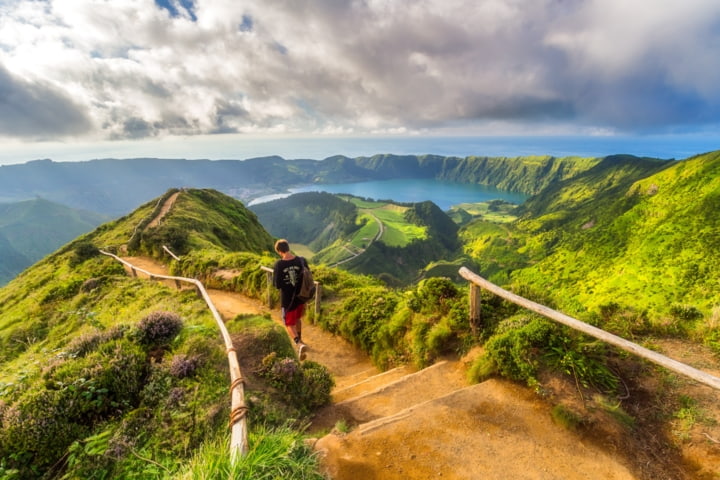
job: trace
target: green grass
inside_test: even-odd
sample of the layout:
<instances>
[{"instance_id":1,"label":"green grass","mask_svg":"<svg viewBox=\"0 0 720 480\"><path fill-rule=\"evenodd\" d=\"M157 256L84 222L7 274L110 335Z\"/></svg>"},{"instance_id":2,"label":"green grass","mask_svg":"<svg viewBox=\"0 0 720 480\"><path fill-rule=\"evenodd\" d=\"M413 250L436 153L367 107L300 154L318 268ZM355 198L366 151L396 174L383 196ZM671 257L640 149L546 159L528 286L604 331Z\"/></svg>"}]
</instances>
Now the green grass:
<instances>
[{"instance_id":1,"label":"green grass","mask_svg":"<svg viewBox=\"0 0 720 480\"><path fill-rule=\"evenodd\" d=\"M407 222L404 217L404 213L408 208L390 204L385 204L377 208L365 210L363 211L372 214L384 224L384 232L380 240L384 243L389 246L403 247L415 240L419 240L427 238L426 229L425 227L412 224Z\"/></svg>"},{"instance_id":2,"label":"green grass","mask_svg":"<svg viewBox=\"0 0 720 480\"><path fill-rule=\"evenodd\" d=\"M289 428L268 429L259 426L249 433L250 448L246 455L238 457L235 463L230 460L229 449L229 440L227 435L223 435L211 442L206 442L184 471L170 477L180 480L212 480L224 478L231 478L237 480L323 480L323 476L319 473L319 463L317 458L308 447L303 444L301 434Z\"/></svg>"},{"instance_id":3,"label":"green grass","mask_svg":"<svg viewBox=\"0 0 720 480\"><path fill-rule=\"evenodd\" d=\"M355 197L350 196L338 195L342 198L355 204L358 208L362 208L371 209L376 208L385 204L385 202L368 201Z\"/></svg>"},{"instance_id":4,"label":"green grass","mask_svg":"<svg viewBox=\"0 0 720 480\"><path fill-rule=\"evenodd\" d=\"M379 232L379 225L371 215L366 214L362 214L357 218L361 222L365 222L359 230L354 233L350 242L354 247L361 248L365 248L372 242Z\"/></svg>"}]
</instances>

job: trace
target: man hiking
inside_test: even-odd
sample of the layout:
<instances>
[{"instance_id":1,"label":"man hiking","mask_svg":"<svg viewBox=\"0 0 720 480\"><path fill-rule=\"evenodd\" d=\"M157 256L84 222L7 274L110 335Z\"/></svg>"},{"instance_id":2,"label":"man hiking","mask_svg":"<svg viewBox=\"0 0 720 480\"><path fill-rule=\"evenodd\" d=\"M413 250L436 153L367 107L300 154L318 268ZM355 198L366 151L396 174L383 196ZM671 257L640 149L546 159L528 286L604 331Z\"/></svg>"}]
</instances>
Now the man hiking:
<instances>
[{"instance_id":1,"label":"man hiking","mask_svg":"<svg viewBox=\"0 0 720 480\"><path fill-rule=\"evenodd\" d=\"M275 249L282 259L275 261L273 277L274 286L280 290L282 319L290 337L296 344L300 360L305 360L307 347L302 341L302 330L301 319L304 312L305 303L297 298L302 282L302 272L306 262L304 258L295 256L291 253L288 241L280 238L275 244Z\"/></svg>"}]
</instances>

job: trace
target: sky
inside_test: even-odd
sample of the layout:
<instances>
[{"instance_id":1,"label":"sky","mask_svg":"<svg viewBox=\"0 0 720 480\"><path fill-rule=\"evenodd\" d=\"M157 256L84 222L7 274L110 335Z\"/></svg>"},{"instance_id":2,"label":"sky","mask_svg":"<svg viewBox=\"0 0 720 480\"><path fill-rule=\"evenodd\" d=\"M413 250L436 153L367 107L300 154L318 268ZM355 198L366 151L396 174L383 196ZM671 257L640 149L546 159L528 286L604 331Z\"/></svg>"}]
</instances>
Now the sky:
<instances>
[{"instance_id":1,"label":"sky","mask_svg":"<svg viewBox=\"0 0 720 480\"><path fill-rule=\"evenodd\" d=\"M15 163L36 158L86 158L179 155L190 152L200 158L229 158L237 145L257 141L279 146L287 139L418 138L457 136L697 136L720 139L720 2L716 0L61 0L0 0L0 163Z\"/></svg>"}]
</instances>

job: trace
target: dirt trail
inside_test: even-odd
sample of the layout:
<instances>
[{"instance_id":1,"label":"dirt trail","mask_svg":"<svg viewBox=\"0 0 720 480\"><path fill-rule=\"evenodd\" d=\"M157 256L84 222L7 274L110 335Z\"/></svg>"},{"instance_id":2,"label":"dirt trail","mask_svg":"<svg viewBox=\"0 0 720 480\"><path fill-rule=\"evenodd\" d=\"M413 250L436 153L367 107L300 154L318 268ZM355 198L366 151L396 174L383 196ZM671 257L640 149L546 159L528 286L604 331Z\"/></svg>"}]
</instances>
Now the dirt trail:
<instances>
[{"instance_id":1,"label":"dirt trail","mask_svg":"<svg viewBox=\"0 0 720 480\"><path fill-rule=\"evenodd\" d=\"M552 422L548 406L541 403L527 390L500 380L489 381L479 385L467 386L464 380L465 361L450 359L432 368L418 372L408 367L381 374L363 353L346 341L305 322L302 335L310 347L308 358L324 364L336 378L335 402L317 414L310 430L321 437L315 445L327 474L334 480L361 480L384 479L423 480L432 478L453 479L597 479L628 480L636 478L621 461ZM226 321L241 313L271 314L274 320L280 322L278 314L259 302L235 293L219 290L207 292ZM156 274L167 274L166 267L151 259L139 257L125 257L135 265ZM339 419L356 428L349 433L329 432Z\"/></svg>"},{"instance_id":2,"label":"dirt trail","mask_svg":"<svg viewBox=\"0 0 720 480\"><path fill-rule=\"evenodd\" d=\"M181 192L179 191L171 195L164 203L160 211L154 219L148 224L147 228L155 227L159 224L163 217L167 214L174 204L177 198Z\"/></svg>"},{"instance_id":3,"label":"dirt trail","mask_svg":"<svg viewBox=\"0 0 720 480\"><path fill-rule=\"evenodd\" d=\"M346 377L352 377L361 373L370 374L376 374L380 371L373 365L364 353L342 338L327 332L308 322L303 322L303 340L308 346L308 359L320 362L327 367L336 378L336 382ZM228 321L240 314L270 314L275 321L281 324L279 309L269 309L267 305L259 301L234 292L215 289L208 289L208 294L224 321ZM137 267L154 274L169 275L167 267L153 259L145 257L124 257L125 260ZM163 281L170 286L175 288L175 283L171 281ZM146 277L144 273L138 272L138 277Z\"/></svg>"}]
</instances>

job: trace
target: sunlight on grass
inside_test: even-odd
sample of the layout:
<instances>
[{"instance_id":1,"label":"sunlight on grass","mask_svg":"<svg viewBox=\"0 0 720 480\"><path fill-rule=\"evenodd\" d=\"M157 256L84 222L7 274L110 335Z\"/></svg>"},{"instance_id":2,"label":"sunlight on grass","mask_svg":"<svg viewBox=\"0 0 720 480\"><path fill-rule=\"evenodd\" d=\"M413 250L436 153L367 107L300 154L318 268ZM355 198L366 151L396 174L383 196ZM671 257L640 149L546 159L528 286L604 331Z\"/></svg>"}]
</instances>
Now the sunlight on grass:
<instances>
[{"instance_id":1,"label":"sunlight on grass","mask_svg":"<svg viewBox=\"0 0 720 480\"><path fill-rule=\"evenodd\" d=\"M293 480L322 480L323 476L319 472L319 463L317 458L303 442L301 434L288 428L282 428L271 430L260 426L256 431L250 433L249 438L250 449L246 455L239 458L233 466L228 449L229 441L228 435L225 434L213 441L206 443L192 460L186 470L173 477L182 480L208 480L222 478L230 478L238 480L272 480L276 479Z\"/></svg>"}]
</instances>

